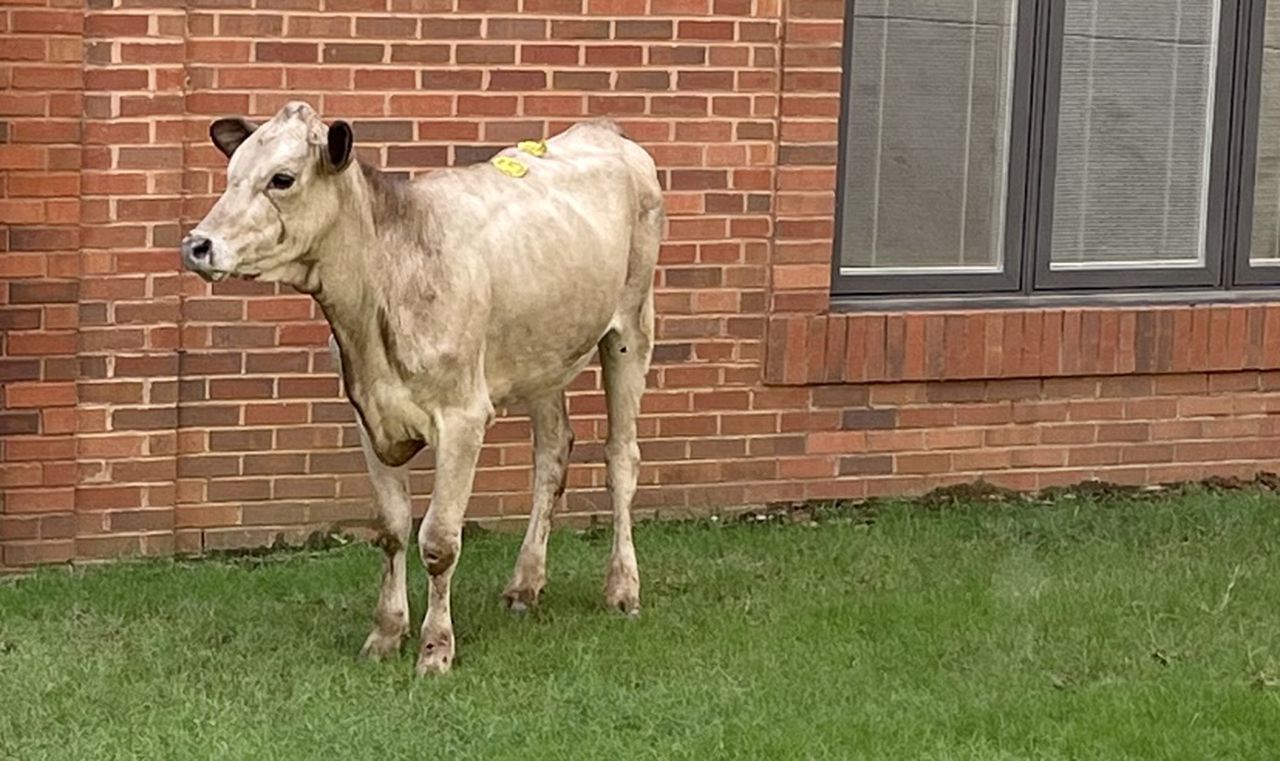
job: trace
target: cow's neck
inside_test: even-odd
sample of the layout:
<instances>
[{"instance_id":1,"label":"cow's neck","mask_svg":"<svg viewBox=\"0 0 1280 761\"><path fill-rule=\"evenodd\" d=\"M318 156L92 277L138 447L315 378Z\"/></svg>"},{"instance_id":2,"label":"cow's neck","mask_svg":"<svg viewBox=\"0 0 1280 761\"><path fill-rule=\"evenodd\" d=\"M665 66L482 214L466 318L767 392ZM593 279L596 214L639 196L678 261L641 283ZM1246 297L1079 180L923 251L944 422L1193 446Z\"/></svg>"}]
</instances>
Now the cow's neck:
<instances>
[{"instance_id":1,"label":"cow's neck","mask_svg":"<svg viewBox=\"0 0 1280 761\"><path fill-rule=\"evenodd\" d=\"M343 172L347 184L343 207L324 238L313 251L318 287L313 294L336 329L354 335L376 324L377 308L387 308L386 299L394 297L393 283L385 282L393 270L385 244L389 225L396 223L394 218L406 214L408 210L398 209L399 214L387 214L389 181L376 170L359 164Z\"/></svg>"},{"instance_id":2,"label":"cow's neck","mask_svg":"<svg viewBox=\"0 0 1280 761\"><path fill-rule=\"evenodd\" d=\"M384 462L395 465L406 460L422 446L419 427L390 413L374 394L372 378L385 380L394 377L393 358L389 357L379 316L386 313L393 291L385 281L388 276L387 253L375 221L375 210L371 207L369 182L360 170L355 168L345 173L350 186L343 209L313 253L316 287L312 294L321 307L337 341L341 357L344 386L349 399L360 413L378 455Z\"/></svg>"},{"instance_id":3,"label":"cow's neck","mask_svg":"<svg viewBox=\"0 0 1280 761\"><path fill-rule=\"evenodd\" d=\"M370 302L378 296L371 279L377 271L377 250L367 212L362 212L358 193L344 194L348 200L325 236L314 249L316 287L313 294L341 341L347 344L354 344L366 328L365 323L378 306Z\"/></svg>"}]
</instances>

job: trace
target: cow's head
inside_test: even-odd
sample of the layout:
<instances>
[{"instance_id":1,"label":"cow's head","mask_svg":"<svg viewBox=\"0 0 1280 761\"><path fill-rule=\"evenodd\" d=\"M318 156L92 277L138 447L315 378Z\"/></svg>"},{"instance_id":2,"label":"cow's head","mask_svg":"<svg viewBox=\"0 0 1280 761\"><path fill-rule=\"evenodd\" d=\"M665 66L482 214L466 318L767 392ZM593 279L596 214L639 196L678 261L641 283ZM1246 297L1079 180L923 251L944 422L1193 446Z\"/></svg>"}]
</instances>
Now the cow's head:
<instances>
[{"instance_id":1,"label":"cow's head","mask_svg":"<svg viewBox=\"0 0 1280 761\"><path fill-rule=\"evenodd\" d=\"M340 120L327 127L307 103L290 102L261 127L236 117L219 119L209 127L214 145L229 158L226 189L208 214L181 243L183 265L207 280L220 280L230 275L294 283L307 269L305 258L340 213L344 184L339 180L353 157L352 128Z\"/></svg>"}]
</instances>

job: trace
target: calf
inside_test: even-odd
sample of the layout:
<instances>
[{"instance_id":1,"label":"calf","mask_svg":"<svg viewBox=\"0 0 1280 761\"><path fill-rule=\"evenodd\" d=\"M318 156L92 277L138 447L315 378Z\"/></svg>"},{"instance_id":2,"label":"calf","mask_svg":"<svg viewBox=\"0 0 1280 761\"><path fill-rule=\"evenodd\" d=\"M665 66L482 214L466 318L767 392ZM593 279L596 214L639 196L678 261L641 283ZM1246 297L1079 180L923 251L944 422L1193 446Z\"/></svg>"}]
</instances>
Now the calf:
<instances>
[{"instance_id":1,"label":"calf","mask_svg":"<svg viewBox=\"0 0 1280 761\"><path fill-rule=\"evenodd\" d=\"M450 583L461 549L461 528L484 435L498 404L524 403L532 421L535 466L531 517L504 600L516 612L535 604L545 582L545 558L551 511L563 495L572 437L564 391L598 348L608 404L607 479L615 529L604 589L606 605L632 615L639 610L639 579L629 516L640 464L635 424L653 345L653 275L664 223L661 191L652 158L608 121L582 123L527 150L508 149L495 162L435 172L411 182L398 181L353 160L353 131L341 120L326 126L306 103L290 103L261 127L234 117L217 120L209 129L213 142L229 159L226 191L181 245L183 265L210 281L232 276L287 283L317 300L332 329L331 347L356 414L374 492L385 565L374 625L361 652L374 660L397 652L410 627L405 562L411 523L407 462L427 443L436 449L436 475L431 503L418 533L419 551L429 575L428 607L421 629L418 674L448 672L456 651L450 612Z\"/></svg>"}]
</instances>

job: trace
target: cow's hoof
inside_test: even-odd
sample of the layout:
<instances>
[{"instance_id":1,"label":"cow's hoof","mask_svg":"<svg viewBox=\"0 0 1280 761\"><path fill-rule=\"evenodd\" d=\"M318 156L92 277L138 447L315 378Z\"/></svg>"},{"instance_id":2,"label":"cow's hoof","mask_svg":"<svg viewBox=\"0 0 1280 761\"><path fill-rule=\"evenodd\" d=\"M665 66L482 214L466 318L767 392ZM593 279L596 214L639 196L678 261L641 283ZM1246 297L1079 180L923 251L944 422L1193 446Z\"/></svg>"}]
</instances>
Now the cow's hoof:
<instances>
[{"instance_id":1,"label":"cow's hoof","mask_svg":"<svg viewBox=\"0 0 1280 761\"><path fill-rule=\"evenodd\" d=\"M441 635L424 636L415 670L418 676L441 675L448 673L452 665L454 657L454 645L451 633L445 633Z\"/></svg>"},{"instance_id":2,"label":"cow's hoof","mask_svg":"<svg viewBox=\"0 0 1280 761\"><path fill-rule=\"evenodd\" d=\"M360 652L360 658L370 661L376 662L395 657L399 654L403 641L403 634L387 635L375 629L367 638Z\"/></svg>"},{"instance_id":3,"label":"cow's hoof","mask_svg":"<svg viewBox=\"0 0 1280 761\"><path fill-rule=\"evenodd\" d=\"M516 588L508 587L503 593L503 597L507 610L513 614L522 615L537 607L541 589L537 588Z\"/></svg>"},{"instance_id":4,"label":"cow's hoof","mask_svg":"<svg viewBox=\"0 0 1280 761\"><path fill-rule=\"evenodd\" d=\"M605 604L608 608L628 617L635 618L640 615L640 606L638 594L619 593L621 594L606 594Z\"/></svg>"},{"instance_id":5,"label":"cow's hoof","mask_svg":"<svg viewBox=\"0 0 1280 761\"><path fill-rule=\"evenodd\" d=\"M628 568L620 564L611 565L606 581L605 590L605 602L607 607L631 617L639 616L640 607L639 584L638 574L634 569Z\"/></svg>"}]
</instances>

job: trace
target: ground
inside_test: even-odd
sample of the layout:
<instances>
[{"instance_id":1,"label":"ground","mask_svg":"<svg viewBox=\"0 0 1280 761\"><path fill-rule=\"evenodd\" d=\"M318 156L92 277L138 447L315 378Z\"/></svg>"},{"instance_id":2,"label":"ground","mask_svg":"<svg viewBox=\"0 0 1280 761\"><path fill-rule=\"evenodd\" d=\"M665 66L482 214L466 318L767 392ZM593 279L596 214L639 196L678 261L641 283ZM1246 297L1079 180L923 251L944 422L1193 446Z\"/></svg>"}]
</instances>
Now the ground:
<instances>
[{"instance_id":1,"label":"ground","mask_svg":"<svg viewBox=\"0 0 1280 761\"><path fill-rule=\"evenodd\" d=\"M370 623L380 559L369 546L238 559L122 564L0 582L0 756L10 761L55 758L450 759L675 758L1266 758L1280 745L1280 496L1266 490L1195 490L1159 497L1071 494L1044 501L889 504L795 520L647 525L637 530L646 608L638 621L608 614L599 603L607 540L604 534L561 532L552 537L549 591L537 615L509 617L499 599L519 541L514 535L468 535L453 597L461 652L453 675L425 682L412 677L412 642L398 661L372 665L354 659ZM420 605L425 581L419 567L411 581Z\"/></svg>"}]
</instances>

